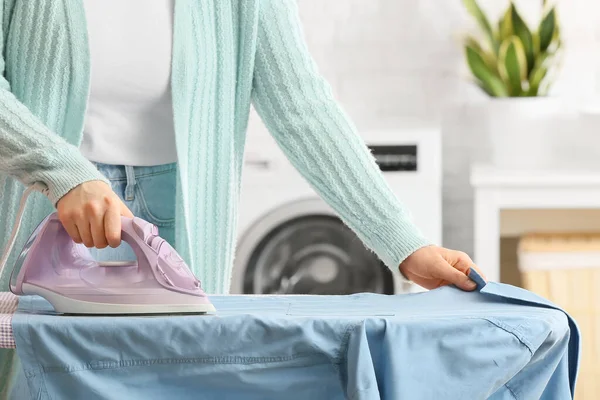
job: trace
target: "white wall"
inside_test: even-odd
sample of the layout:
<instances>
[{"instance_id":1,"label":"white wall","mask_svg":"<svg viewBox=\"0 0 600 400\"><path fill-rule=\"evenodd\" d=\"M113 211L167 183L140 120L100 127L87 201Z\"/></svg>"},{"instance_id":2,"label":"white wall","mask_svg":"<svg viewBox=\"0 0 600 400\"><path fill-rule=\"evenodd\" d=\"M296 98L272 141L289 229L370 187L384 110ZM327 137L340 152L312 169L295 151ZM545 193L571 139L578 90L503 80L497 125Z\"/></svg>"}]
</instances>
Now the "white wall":
<instances>
[{"instance_id":1,"label":"white wall","mask_svg":"<svg viewBox=\"0 0 600 400\"><path fill-rule=\"evenodd\" d=\"M472 252L472 193L468 181L470 162L486 160L488 154L488 139L482 133L479 115L469 104L487 99L467 81L469 76L464 64L460 40L461 34L474 29L475 25L463 9L461 0L297 0L308 44L322 72L331 84L338 99L361 131L397 125L407 116L442 123L444 140L444 245ZM599 69L600 43L600 3L596 0L559 0L558 4L565 41L565 56L562 70L553 93L578 99L591 97L600 91ZM516 0L528 20L535 21L541 0ZM482 0L482 6L491 13L500 11L507 3L501 0ZM249 145L252 149L252 136L263 129L255 120L251 124Z\"/></svg>"}]
</instances>

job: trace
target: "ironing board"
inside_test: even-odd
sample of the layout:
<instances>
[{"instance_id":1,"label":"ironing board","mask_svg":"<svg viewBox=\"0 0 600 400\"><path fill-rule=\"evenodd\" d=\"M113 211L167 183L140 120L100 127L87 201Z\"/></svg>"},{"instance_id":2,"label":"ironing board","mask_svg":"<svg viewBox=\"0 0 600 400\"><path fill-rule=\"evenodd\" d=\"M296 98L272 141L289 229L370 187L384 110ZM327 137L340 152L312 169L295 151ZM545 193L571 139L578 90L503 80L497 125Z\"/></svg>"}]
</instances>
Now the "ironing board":
<instances>
[{"instance_id":1,"label":"ironing board","mask_svg":"<svg viewBox=\"0 0 600 400\"><path fill-rule=\"evenodd\" d=\"M16 312L18 305L18 297L9 292L0 292L0 348L15 348L15 342L12 329L12 315Z\"/></svg>"},{"instance_id":2,"label":"ironing board","mask_svg":"<svg viewBox=\"0 0 600 400\"><path fill-rule=\"evenodd\" d=\"M30 391L40 398L117 398L140 399L164 398L193 399L202 398L286 399L291 400L311 398L366 400L408 398L417 400L435 398L460 399L571 399L578 367L579 333L577 326L562 310L529 292L514 287L478 281L481 287L476 292L466 293L450 286L415 295L393 296L363 294L346 296L210 296L218 315L174 317L70 317L53 315L48 304L39 298L22 298L12 319L17 351Z\"/></svg>"}]
</instances>

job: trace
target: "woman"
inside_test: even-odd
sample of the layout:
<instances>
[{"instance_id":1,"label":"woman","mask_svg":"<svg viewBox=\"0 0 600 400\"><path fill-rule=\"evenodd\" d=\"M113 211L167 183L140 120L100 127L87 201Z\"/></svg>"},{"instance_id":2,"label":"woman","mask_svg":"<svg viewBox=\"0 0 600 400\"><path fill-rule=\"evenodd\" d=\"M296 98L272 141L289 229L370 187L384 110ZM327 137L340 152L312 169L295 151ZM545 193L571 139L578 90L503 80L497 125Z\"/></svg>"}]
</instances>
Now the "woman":
<instances>
[{"instance_id":1,"label":"woman","mask_svg":"<svg viewBox=\"0 0 600 400\"><path fill-rule=\"evenodd\" d=\"M466 254L434 246L423 237L384 180L368 150L337 103L310 56L303 41L295 0L176 0L125 0L3 0L2 31L4 36L0 101L0 151L1 199L0 226L11 227L24 186L42 182L48 187L47 197L39 194L30 198L20 243L55 206L63 224L74 241L96 248L117 247L120 242L120 216L136 215L160 225L161 236L171 242L197 275L208 293L227 293L233 260L238 194L246 129L251 102L293 165L338 213L344 222L392 269L400 268L403 275L428 289L452 283L468 291L476 287L466 274L472 263ZM0 235L0 245L5 246L6 228ZM5 272L1 288L8 287Z\"/></svg>"}]
</instances>

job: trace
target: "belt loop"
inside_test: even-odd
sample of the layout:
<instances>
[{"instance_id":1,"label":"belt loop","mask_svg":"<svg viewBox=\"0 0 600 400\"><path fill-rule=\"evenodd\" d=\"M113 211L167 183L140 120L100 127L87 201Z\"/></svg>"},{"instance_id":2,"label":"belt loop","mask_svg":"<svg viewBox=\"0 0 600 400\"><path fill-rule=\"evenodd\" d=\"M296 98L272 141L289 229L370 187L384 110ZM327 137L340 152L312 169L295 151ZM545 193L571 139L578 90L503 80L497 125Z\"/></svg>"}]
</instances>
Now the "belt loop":
<instances>
[{"instance_id":1,"label":"belt loop","mask_svg":"<svg viewBox=\"0 0 600 400\"><path fill-rule=\"evenodd\" d=\"M125 190L125 200L130 201L134 200L135 186L136 184L134 168L133 166L125 166L125 170L127 182Z\"/></svg>"}]
</instances>

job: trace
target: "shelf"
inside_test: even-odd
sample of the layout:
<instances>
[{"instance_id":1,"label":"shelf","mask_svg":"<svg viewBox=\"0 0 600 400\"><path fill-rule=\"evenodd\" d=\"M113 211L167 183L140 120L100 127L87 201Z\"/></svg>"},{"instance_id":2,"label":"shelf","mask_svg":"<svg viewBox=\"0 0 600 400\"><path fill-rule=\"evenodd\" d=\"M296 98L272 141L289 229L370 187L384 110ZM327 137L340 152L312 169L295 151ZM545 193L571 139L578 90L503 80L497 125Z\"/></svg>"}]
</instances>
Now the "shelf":
<instances>
[{"instance_id":1,"label":"shelf","mask_svg":"<svg viewBox=\"0 0 600 400\"><path fill-rule=\"evenodd\" d=\"M596 186L600 187L600 170L577 170L573 169L553 170L541 170L535 171L503 168L499 168L483 164L473 165L471 172L471 184L475 187L526 187L530 188L535 187L544 187L548 188L565 187L585 187Z\"/></svg>"}]
</instances>

